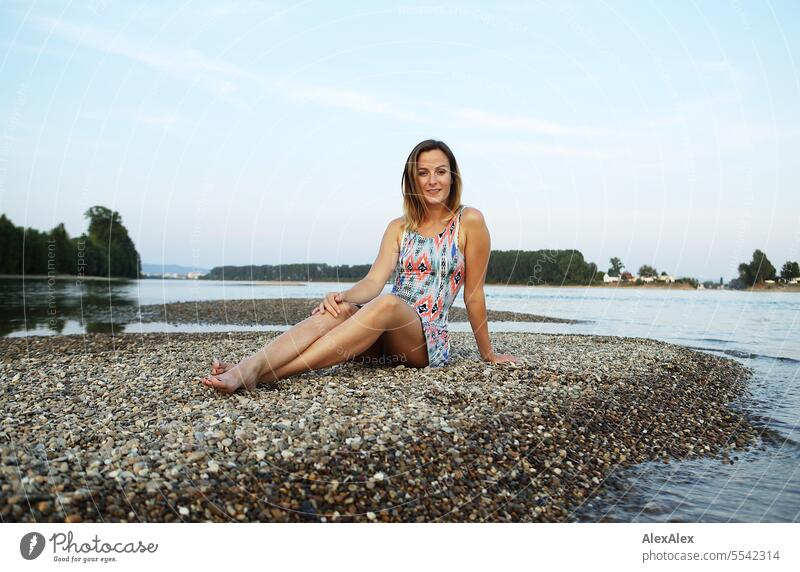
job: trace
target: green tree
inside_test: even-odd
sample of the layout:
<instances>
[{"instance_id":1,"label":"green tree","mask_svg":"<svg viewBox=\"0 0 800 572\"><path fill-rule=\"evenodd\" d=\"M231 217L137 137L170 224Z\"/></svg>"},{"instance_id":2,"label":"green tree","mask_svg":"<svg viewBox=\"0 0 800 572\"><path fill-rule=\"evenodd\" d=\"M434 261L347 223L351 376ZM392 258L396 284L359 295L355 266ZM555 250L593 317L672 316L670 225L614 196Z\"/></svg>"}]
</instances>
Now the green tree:
<instances>
[{"instance_id":1,"label":"green tree","mask_svg":"<svg viewBox=\"0 0 800 572\"><path fill-rule=\"evenodd\" d=\"M774 279L776 275L776 270L767 257L765 253L758 249L754 251L752 259L750 263L741 263L738 268L740 282L747 287L760 283L767 279Z\"/></svg>"},{"instance_id":2,"label":"green tree","mask_svg":"<svg viewBox=\"0 0 800 572\"><path fill-rule=\"evenodd\" d=\"M22 251L23 229L15 226L3 213L0 217L0 273L5 274L22 274L23 270L22 265Z\"/></svg>"},{"instance_id":3,"label":"green tree","mask_svg":"<svg viewBox=\"0 0 800 572\"><path fill-rule=\"evenodd\" d=\"M608 270L607 275L613 277L619 277L622 269L626 267L625 266L620 259L616 257L612 257L610 260L611 267Z\"/></svg>"},{"instance_id":4,"label":"green tree","mask_svg":"<svg viewBox=\"0 0 800 572\"><path fill-rule=\"evenodd\" d=\"M136 248L118 214L105 207L97 206L88 210L85 215L89 220L89 232L76 239L70 239L64 225L60 224L48 232L15 226L4 214L0 214L0 274L27 274L46 275L50 273L63 274L77 274L137 278L140 273L140 260Z\"/></svg>"},{"instance_id":5,"label":"green tree","mask_svg":"<svg viewBox=\"0 0 800 572\"><path fill-rule=\"evenodd\" d=\"M792 261L788 261L784 263L781 272L781 277L786 280L800 277L800 266L797 261L793 262Z\"/></svg>"},{"instance_id":6,"label":"green tree","mask_svg":"<svg viewBox=\"0 0 800 572\"><path fill-rule=\"evenodd\" d=\"M55 265L55 271L59 274L75 274L75 263L74 246L62 222L49 232L48 243L48 257L52 255L52 259Z\"/></svg>"},{"instance_id":7,"label":"green tree","mask_svg":"<svg viewBox=\"0 0 800 572\"><path fill-rule=\"evenodd\" d=\"M48 257L47 234L32 228L26 228L23 232L22 250L23 262L23 269L25 274L36 275L43 275L48 273Z\"/></svg>"},{"instance_id":8,"label":"green tree","mask_svg":"<svg viewBox=\"0 0 800 572\"><path fill-rule=\"evenodd\" d=\"M658 276L658 272L654 267L647 265L642 265L638 272L639 276L646 277L654 277Z\"/></svg>"},{"instance_id":9,"label":"green tree","mask_svg":"<svg viewBox=\"0 0 800 572\"><path fill-rule=\"evenodd\" d=\"M697 288L699 284L699 282L696 278L688 277L682 277L675 280L676 285L677 284L686 283L691 285L692 287Z\"/></svg>"},{"instance_id":10,"label":"green tree","mask_svg":"<svg viewBox=\"0 0 800 572\"><path fill-rule=\"evenodd\" d=\"M139 278L141 268L139 256L119 213L102 206L93 206L83 214L89 221L86 252L87 266L99 275L104 275L133 278Z\"/></svg>"}]
</instances>

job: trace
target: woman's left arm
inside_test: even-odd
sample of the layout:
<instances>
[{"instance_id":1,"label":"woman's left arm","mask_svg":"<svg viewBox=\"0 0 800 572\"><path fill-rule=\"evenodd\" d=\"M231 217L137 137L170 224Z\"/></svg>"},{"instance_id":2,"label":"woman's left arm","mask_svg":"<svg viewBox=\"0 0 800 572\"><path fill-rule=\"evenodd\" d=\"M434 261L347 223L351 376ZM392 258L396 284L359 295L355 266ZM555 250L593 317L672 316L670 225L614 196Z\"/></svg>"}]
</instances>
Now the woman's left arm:
<instances>
[{"instance_id":1,"label":"woman's left arm","mask_svg":"<svg viewBox=\"0 0 800 572\"><path fill-rule=\"evenodd\" d=\"M481 358L485 361L493 363L514 362L519 363L519 359L512 355L494 353L489 336L484 287L491 247L489 231L481 212L474 208L466 208L462 214L461 229L466 233L464 281L464 299L468 316L475 338Z\"/></svg>"}]
</instances>

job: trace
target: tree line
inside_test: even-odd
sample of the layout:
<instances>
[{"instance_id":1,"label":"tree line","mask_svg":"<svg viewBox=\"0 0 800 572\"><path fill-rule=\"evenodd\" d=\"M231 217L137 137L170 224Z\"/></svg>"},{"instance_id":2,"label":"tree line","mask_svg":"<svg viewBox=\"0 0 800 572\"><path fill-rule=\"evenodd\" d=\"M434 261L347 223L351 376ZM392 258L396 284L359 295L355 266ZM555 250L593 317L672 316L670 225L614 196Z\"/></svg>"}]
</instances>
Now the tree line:
<instances>
[{"instance_id":1,"label":"tree line","mask_svg":"<svg viewBox=\"0 0 800 572\"><path fill-rule=\"evenodd\" d=\"M738 267L738 277L732 280L729 284L731 288L742 289L752 287L764 283L765 280L782 281L786 282L796 278L800 278L800 264L796 261L786 261L783 265L779 276L776 269L762 250L756 249L753 254L750 262L741 262Z\"/></svg>"},{"instance_id":2,"label":"tree line","mask_svg":"<svg viewBox=\"0 0 800 572\"><path fill-rule=\"evenodd\" d=\"M610 266L606 274L611 277L617 277L624 281L633 281L638 285L646 284L643 278L651 278L666 277L670 275L663 271L659 274L656 268L650 265L644 264L639 267L637 278L634 280L632 273L622 270L626 268L624 263L617 257L613 257L609 260ZM688 284L695 288L699 286L699 282L696 278L690 277L680 277L680 278L670 280L676 284Z\"/></svg>"},{"instance_id":3,"label":"tree line","mask_svg":"<svg viewBox=\"0 0 800 572\"><path fill-rule=\"evenodd\" d=\"M491 251L486 278L487 284L540 285L589 285L602 283L605 275L633 280L633 276L625 270L625 264L617 257L612 257L607 272L598 271L596 264L586 261L579 250L567 250L505 251ZM234 266L214 267L203 279L218 280L326 281L357 281L365 277L372 265L333 265L313 263L301 264ZM763 252L756 249L751 262L739 264L739 277L729 281L728 288L746 288L768 279L778 279L777 272ZM780 270L780 281L800 277L798 262L787 261ZM640 278L666 276L666 272L660 272L653 266L645 264L639 267L637 284L644 283ZM675 284L685 283L697 288L700 282L694 277L681 277L673 279ZM706 282L707 287L716 283ZM389 281L396 279L394 274Z\"/></svg>"},{"instance_id":4,"label":"tree line","mask_svg":"<svg viewBox=\"0 0 800 572\"><path fill-rule=\"evenodd\" d=\"M603 272L598 273L596 264L585 262L583 254L576 250L549 250L527 251L514 250L510 251L491 251L486 278L486 283L535 285L554 284L585 285L602 280ZM202 279L221 280L332 281L357 281L365 277L371 268L371 264L353 265L334 265L313 263L307 264L256 265L215 267Z\"/></svg>"},{"instance_id":5,"label":"tree line","mask_svg":"<svg viewBox=\"0 0 800 572\"><path fill-rule=\"evenodd\" d=\"M215 267L202 277L202 279L216 280L293 281L357 281L365 277L372 265L367 264L359 265L330 265L323 263L313 263L309 264L293 263L292 264L270 265L225 266Z\"/></svg>"},{"instance_id":6,"label":"tree line","mask_svg":"<svg viewBox=\"0 0 800 572\"><path fill-rule=\"evenodd\" d=\"M0 274L27 275L54 275L58 274L138 278L140 274L140 257L118 213L102 206L94 206L83 213L89 222L88 230L78 237L70 238L62 222L48 232L16 226L4 214L0 215Z\"/></svg>"}]
</instances>

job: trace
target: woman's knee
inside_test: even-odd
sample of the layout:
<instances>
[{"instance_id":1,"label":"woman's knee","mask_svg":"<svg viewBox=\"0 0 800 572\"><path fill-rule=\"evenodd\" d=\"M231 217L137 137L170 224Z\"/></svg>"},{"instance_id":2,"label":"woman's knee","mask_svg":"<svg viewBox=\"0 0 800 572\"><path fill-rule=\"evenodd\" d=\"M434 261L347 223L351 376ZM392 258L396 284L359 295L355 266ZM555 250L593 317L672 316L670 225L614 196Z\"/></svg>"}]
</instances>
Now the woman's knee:
<instances>
[{"instance_id":1,"label":"woman's knee","mask_svg":"<svg viewBox=\"0 0 800 572\"><path fill-rule=\"evenodd\" d=\"M393 324L395 324L403 312L407 312L410 307L403 299L394 294L384 294L377 297L364 306L357 319L362 320L365 324L376 327L388 327Z\"/></svg>"},{"instance_id":2,"label":"woman's knee","mask_svg":"<svg viewBox=\"0 0 800 572\"><path fill-rule=\"evenodd\" d=\"M351 317L352 317L360 308L349 302L339 302L338 307L339 311L338 316L331 313L329 311L316 313L314 317L315 317L323 323L338 322L342 322Z\"/></svg>"},{"instance_id":3,"label":"woman's knee","mask_svg":"<svg viewBox=\"0 0 800 572\"><path fill-rule=\"evenodd\" d=\"M406 304L400 297L395 294L388 293L381 295L374 300L375 306L382 310L392 310L400 307Z\"/></svg>"},{"instance_id":4,"label":"woman's knee","mask_svg":"<svg viewBox=\"0 0 800 572\"><path fill-rule=\"evenodd\" d=\"M339 302L338 306L340 310L340 316L343 315L349 318L350 317L357 312L360 308L354 304L349 302Z\"/></svg>"}]
</instances>

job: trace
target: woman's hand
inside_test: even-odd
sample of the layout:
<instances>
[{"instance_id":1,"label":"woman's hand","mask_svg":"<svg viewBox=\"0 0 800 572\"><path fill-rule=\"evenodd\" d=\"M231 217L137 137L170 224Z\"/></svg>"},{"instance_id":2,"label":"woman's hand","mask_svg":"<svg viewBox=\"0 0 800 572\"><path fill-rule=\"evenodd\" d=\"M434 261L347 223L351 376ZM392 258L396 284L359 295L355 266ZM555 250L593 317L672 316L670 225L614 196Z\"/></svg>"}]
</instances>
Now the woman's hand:
<instances>
[{"instance_id":1,"label":"woman's hand","mask_svg":"<svg viewBox=\"0 0 800 572\"><path fill-rule=\"evenodd\" d=\"M316 307L312 310L311 315L315 314L318 312L324 314L326 311L335 317L338 317L340 310L338 304L345 301L341 292L330 292L325 294L323 301Z\"/></svg>"},{"instance_id":2,"label":"woman's hand","mask_svg":"<svg viewBox=\"0 0 800 572\"><path fill-rule=\"evenodd\" d=\"M493 352L483 358L483 362L484 361L491 363L505 363L510 362L517 363L521 363L521 360L513 355L509 354L497 354Z\"/></svg>"}]
</instances>

